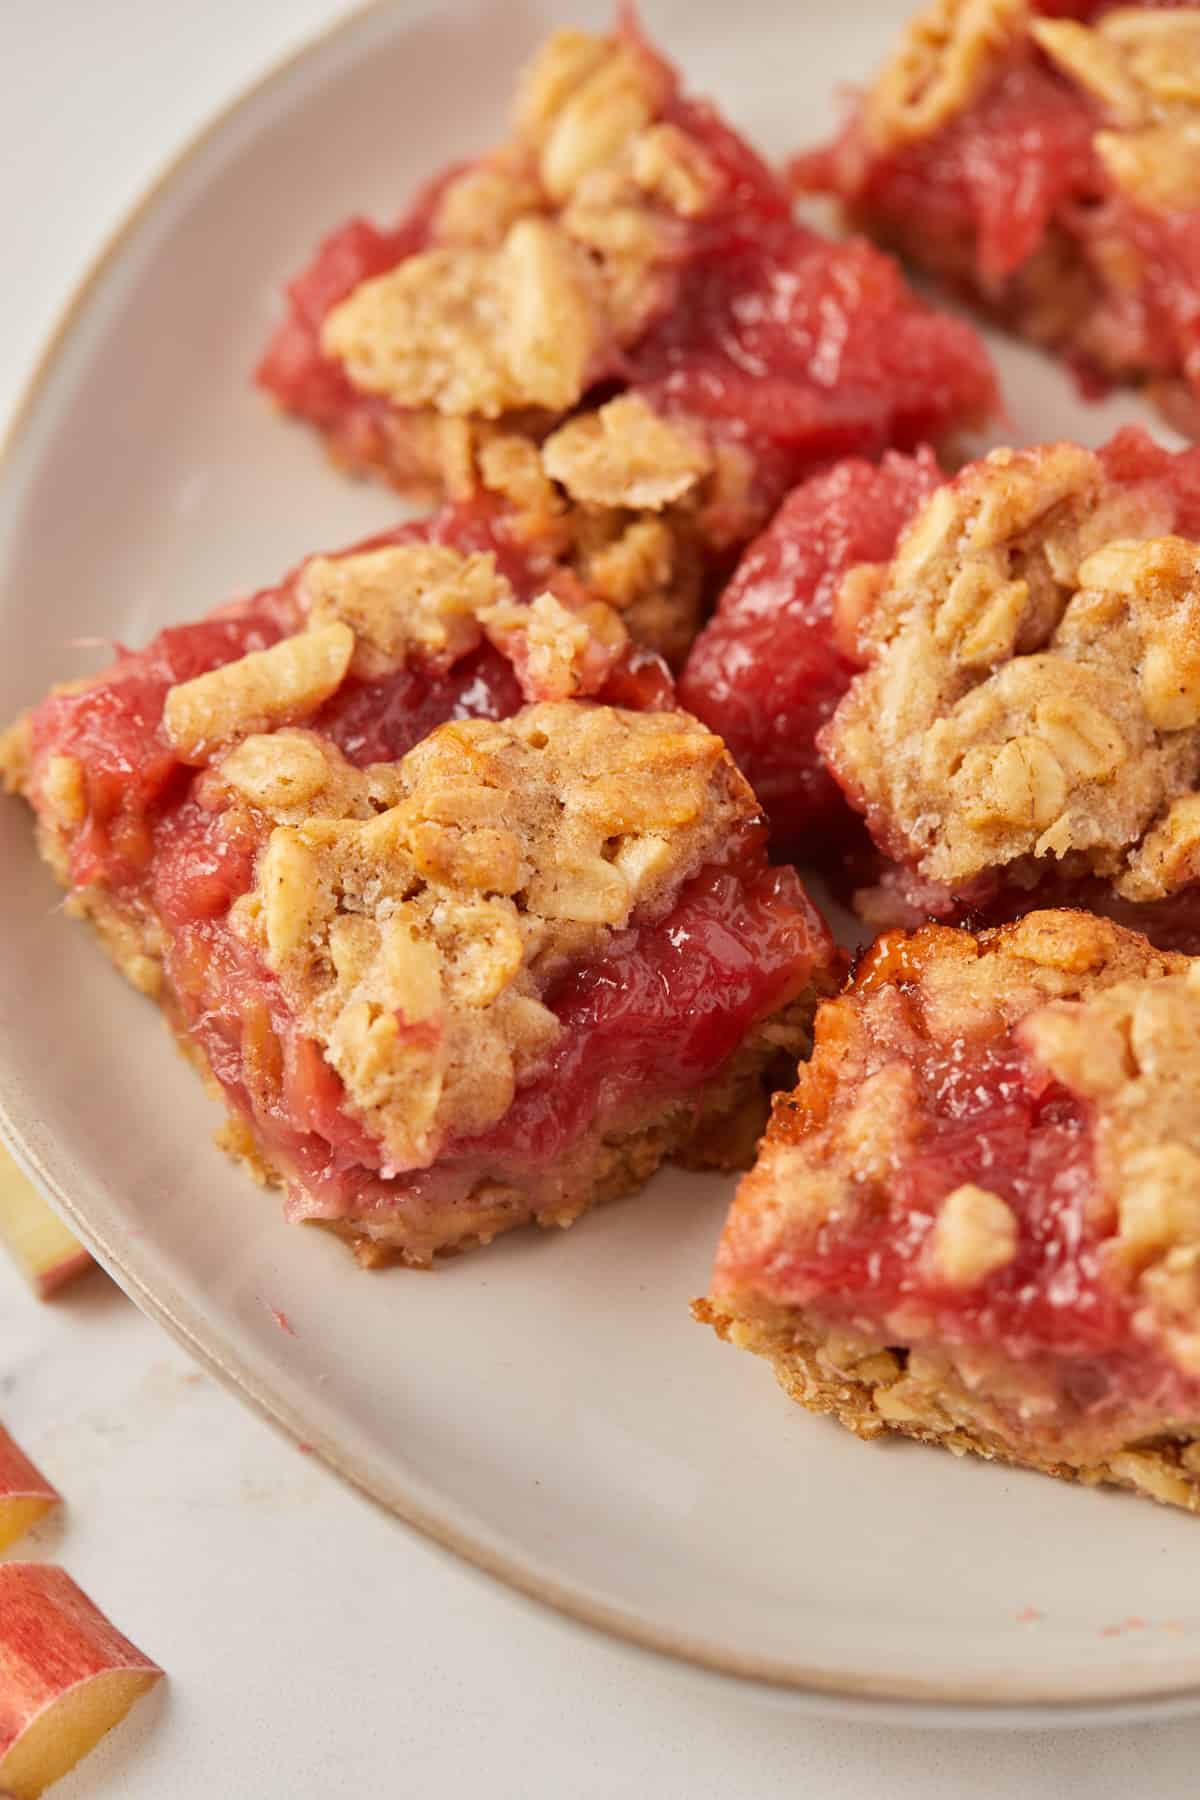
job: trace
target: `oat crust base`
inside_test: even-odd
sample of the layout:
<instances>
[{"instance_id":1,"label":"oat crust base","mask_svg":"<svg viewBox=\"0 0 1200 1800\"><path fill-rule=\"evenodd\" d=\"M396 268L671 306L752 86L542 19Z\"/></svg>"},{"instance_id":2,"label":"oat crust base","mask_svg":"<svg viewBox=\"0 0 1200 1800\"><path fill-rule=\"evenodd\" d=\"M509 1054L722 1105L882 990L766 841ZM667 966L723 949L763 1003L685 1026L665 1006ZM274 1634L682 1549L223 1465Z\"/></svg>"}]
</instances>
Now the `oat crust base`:
<instances>
[{"instance_id":1,"label":"oat crust base","mask_svg":"<svg viewBox=\"0 0 1200 1800\"><path fill-rule=\"evenodd\" d=\"M831 1334L812 1320L791 1322L743 1315L712 1299L697 1299L691 1307L695 1320L711 1326L722 1340L766 1358L787 1395L813 1413L830 1415L866 1443L894 1434L950 1450L956 1457L969 1454L1089 1486L1113 1485L1192 1512L1200 1512L1200 1478L1182 1458L1193 1439L1154 1438L1133 1440L1099 1461L1077 1462L1016 1445L997 1429L995 1412L986 1399L972 1393L947 1369L929 1387L915 1383L907 1374L905 1351L876 1351L850 1367L826 1354ZM903 1382L904 1394L899 1406L891 1392Z\"/></svg>"}]
</instances>

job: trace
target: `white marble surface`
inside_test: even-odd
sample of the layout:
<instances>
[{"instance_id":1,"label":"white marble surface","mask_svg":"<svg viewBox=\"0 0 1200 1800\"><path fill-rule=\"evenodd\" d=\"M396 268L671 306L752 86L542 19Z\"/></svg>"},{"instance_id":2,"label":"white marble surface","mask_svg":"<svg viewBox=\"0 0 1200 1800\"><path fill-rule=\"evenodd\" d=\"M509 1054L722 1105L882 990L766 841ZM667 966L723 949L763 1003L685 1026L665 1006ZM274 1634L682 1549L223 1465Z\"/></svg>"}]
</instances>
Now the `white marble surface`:
<instances>
[{"instance_id":1,"label":"white marble surface","mask_svg":"<svg viewBox=\"0 0 1200 1800\"><path fill-rule=\"evenodd\" d=\"M810 1719L771 1697L718 1684L579 1632L519 1601L406 1534L265 1428L201 1373L98 1274L52 1306L39 1306L0 1263L0 1416L69 1496L70 1512L15 1553L61 1559L117 1622L170 1670L171 1681L57 1791L66 1800L323 1800L410 1795L532 1800L821 1795L823 1800L934 1800L1036 1794L1111 1796L1186 1791L1200 1750L1200 1723L1059 1733L934 1733ZM195 126L266 65L343 9L323 0L4 0L0 10L5 102L0 111L0 214L7 232L0 295L0 416L10 410L40 343L78 274L132 199Z\"/></svg>"}]
</instances>

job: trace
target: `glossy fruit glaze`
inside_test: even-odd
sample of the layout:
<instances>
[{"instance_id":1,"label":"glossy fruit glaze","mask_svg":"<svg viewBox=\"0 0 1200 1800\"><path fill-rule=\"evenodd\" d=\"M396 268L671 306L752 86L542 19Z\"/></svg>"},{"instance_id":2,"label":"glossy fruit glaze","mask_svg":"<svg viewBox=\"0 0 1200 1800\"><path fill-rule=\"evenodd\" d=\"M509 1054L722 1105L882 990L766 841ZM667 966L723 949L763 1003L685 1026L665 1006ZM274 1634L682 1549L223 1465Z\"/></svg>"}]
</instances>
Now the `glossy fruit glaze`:
<instances>
[{"instance_id":1,"label":"glossy fruit glaze","mask_svg":"<svg viewBox=\"0 0 1200 1800\"><path fill-rule=\"evenodd\" d=\"M895 262L860 239L834 244L790 222L764 231L752 246L697 263L674 308L629 354L633 383L658 409L702 422L712 437L747 447L764 501L773 505L790 486L836 457L878 454L891 445L905 450L986 418L995 401L994 379L983 348L969 325L926 307L909 290Z\"/></svg>"},{"instance_id":2,"label":"glossy fruit glaze","mask_svg":"<svg viewBox=\"0 0 1200 1800\"><path fill-rule=\"evenodd\" d=\"M997 403L994 377L982 345L968 325L936 313L915 298L892 261L862 241L834 244L792 222L787 192L752 149L708 106L680 98L677 84L661 115L701 143L724 178L719 199L701 219L670 221L655 285L661 299L643 337L624 352L615 347L596 369L605 398L622 387L643 391L654 406L703 424L714 438L748 448L760 518L801 477L839 454L877 454L891 444L905 449L984 419ZM284 406L322 429L334 453L353 463L384 466L402 484L410 477L402 434L389 436L387 420L405 417L385 401L355 392L339 366L322 357L319 339L323 317L358 285L429 245L438 198L458 169L433 181L395 232L382 232L358 218L330 237L288 291L288 312L257 371L258 382Z\"/></svg>"},{"instance_id":3,"label":"glossy fruit glaze","mask_svg":"<svg viewBox=\"0 0 1200 1800\"><path fill-rule=\"evenodd\" d=\"M926 1009L924 984L948 934L932 928L912 938L888 933L867 956L850 991L818 1014L815 1053L792 1097L777 1099L768 1141L797 1147L813 1170L844 1173L854 1183L854 1198L830 1212L815 1230L802 1218L789 1227L787 1167L780 1169L779 1211L760 1232L727 1233L718 1280L894 1341L984 1346L1018 1360L1067 1359L1066 1392L1079 1405L1151 1397L1164 1404L1182 1381L1137 1336L1128 1288L1104 1244L1116 1223L1098 1187L1091 1105L1048 1074L1023 1048L1020 1031L998 1012L990 1024L976 1016L969 1031L956 1033ZM1003 1198L1019 1221L1016 1259L968 1288L957 1288L939 1275L929 1247L937 1211L948 1193L970 1182ZM869 1076L894 1065L911 1074L910 1100L897 1101L886 1123L886 1164L880 1169L873 1135L870 1161L838 1144L835 1131Z\"/></svg>"},{"instance_id":4,"label":"glossy fruit glaze","mask_svg":"<svg viewBox=\"0 0 1200 1800\"><path fill-rule=\"evenodd\" d=\"M768 813L776 845L800 847L812 831L827 831L847 822L847 804L818 756L814 739L849 684L856 667L851 646L835 629L834 604L844 574L855 565L889 560L902 527L943 478L931 451L911 457L889 452L878 466L857 459L843 461L793 490L767 529L747 548L710 621L694 645L678 685L681 702L723 737Z\"/></svg>"},{"instance_id":5,"label":"glossy fruit glaze","mask_svg":"<svg viewBox=\"0 0 1200 1800\"><path fill-rule=\"evenodd\" d=\"M1094 133L1107 122L1097 105L1029 42L997 66L995 77L973 104L930 137L895 150L877 152L854 119L830 150L798 158L793 170L801 187L842 193L862 216L893 232L917 260L971 286L1002 313L1023 308L1029 301L1020 279L1025 266L1044 248L1056 257L1056 284L1071 279L1075 298L1054 325L1035 331L1072 353L1072 336L1085 312L1089 315L1089 349L1075 359L1086 386L1102 389L1106 375L1181 376L1200 394L1200 209L1166 212L1145 210L1117 189L1093 147ZM1093 22L1114 6L1089 0L1036 6L1041 13Z\"/></svg>"},{"instance_id":6,"label":"glossy fruit glaze","mask_svg":"<svg viewBox=\"0 0 1200 1800\"><path fill-rule=\"evenodd\" d=\"M54 753L76 756L85 771L86 818L71 845L71 877L77 886L101 880L113 888L139 884L153 855L156 819L187 796L193 772L182 765L162 732L162 707L171 686L270 645L299 628L302 618L296 595L299 567L278 584L194 623L162 630L141 652L120 651L113 668L75 692L52 693L33 713L35 769ZM397 759L439 724L456 717L508 718L526 702L516 670L506 656L486 642L453 662L414 660L380 680L368 682L349 677L319 711L295 720L331 738L355 765ZM352 547L356 551L398 544L432 542L469 552L491 552L519 596L528 599L548 585L568 599L583 596L573 576L508 537L504 509L479 500L443 508L429 519L385 533ZM630 646L594 697L641 711L672 705L674 687L665 666L654 653Z\"/></svg>"}]
</instances>

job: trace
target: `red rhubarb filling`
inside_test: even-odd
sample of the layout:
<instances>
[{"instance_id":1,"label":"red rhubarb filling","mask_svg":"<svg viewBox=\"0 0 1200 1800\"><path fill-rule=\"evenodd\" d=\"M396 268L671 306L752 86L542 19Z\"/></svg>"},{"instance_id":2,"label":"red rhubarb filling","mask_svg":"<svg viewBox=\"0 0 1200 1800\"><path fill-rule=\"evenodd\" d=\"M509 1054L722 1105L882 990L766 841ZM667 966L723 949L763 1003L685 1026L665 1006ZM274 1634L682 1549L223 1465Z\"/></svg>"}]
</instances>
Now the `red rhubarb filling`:
<instances>
[{"instance_id":1,"label":"red rhubarb filling","mask_svg":"<svg viewBox=\"0 0 1200 1800\"><path fill-rule=\"evenodd\" d=\"M764 231L753 245L697 263L673 310L629 354L633 384L658 410L703 422L713 439L741 443L750 451L761 493L770 505L812 470L841 455L877 455L890 446L906 449L987 417L995 401L994 379L982 347L970 326L924 307L909 291L896 264L861 240L834 244L790 222Z\"/></svg>"},{"instance_id":2,"label":"red rhubarb filling","mask_svg":"<svg viewBox=\"0 0 1200 1800\"><path fill-rule=\"evenodd\" d=\"M861 460L848 460L804 483L787 498L769 527L746 549L713 617L693 647L678 686L681 702L723 737L769 815L777 844L800 844L812 831L843 825L848 815L844 800L818 754L815 739L858 668L849 636L836 628L835 603L843 577L855 565L889 560L902 527L943 478L931 453L923 450L916 458L889 453L878 467Z\"/></svg>"}]
</instances>

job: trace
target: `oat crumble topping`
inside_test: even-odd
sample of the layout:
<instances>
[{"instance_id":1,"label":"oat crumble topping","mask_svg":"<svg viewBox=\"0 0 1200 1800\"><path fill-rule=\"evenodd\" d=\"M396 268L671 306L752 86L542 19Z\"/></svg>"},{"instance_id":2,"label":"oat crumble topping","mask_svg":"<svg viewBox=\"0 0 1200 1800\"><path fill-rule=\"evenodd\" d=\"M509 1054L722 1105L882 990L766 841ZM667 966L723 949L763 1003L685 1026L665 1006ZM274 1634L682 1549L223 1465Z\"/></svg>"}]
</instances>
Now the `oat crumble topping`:
<instances>
[{"instance_id":1,"label":"oat crumble topping","mask_svg":"<svg viewBox=\"0 0 1200 1800\"><path fill-rule=\"evenodd\" d=\"M451 664L488 639L511 660L528 700L561 699L599 692L629 643L629 633L617 610L572 586L565 599L546 591L528 603L518 600L491 552L465 554L445 545L414 543L310 560L302 570L296 589L303 627L264 651L255 651L172 688L164 701L163 729L181 758L199 766L236 741L311 716L348 676L377 681L415 661ZM47 774L62 786L66 775ZM66 798L56 809L65 817Z\"/></svg>"},{"instance_id":2,"label":"oat crumble topping","mask_svg":"<svg viewBox=\"0 0 1200 1800\"><path fill-rule=\"evenodd\" d=\"M634 714L568 703L533 706L509 722L473 721L443 725L399 763L357 772L325 741L298 731L248 739L210 775L274 822L253 889L233 910L237 928L257 947L280 981L286 1000L343 1080L350 1105L381 1141L392 1170L429 1166L449 1137L477 1135L503 1117L518 1087L536 1075L559 1030L543 999L564 969L599 952L633 920L662 916L688 878L707 862L727 860L731 843L757 815L753 797L716 738L683 714Z\"/></svg>"},{"instance_id":3,"label":"oat crumble topping","mask_svg":"<svg viewBox=\"0 0 1200 1800\"><path fill-rule=\"evenodd\" d=\"M719 193L720 179L701 145L657 115L670 93L670 77L654 57L630 41L561 30L546 42L523 77L516 112L514 141L452 183L442 196L435 222L435 246L356 288L326 319L321 337L326 354L343 363L357 386L406 408L432 407L444 415L489 419L528 408L563 411L577 403L613 348L633 341L660 303L658 272L669 256L672 222L704 215Z\"/></svg>"},{"instance_id":4,"label":"oat crumble topping","mask_svg":"<svg viewBox=\"0 0 1200 1800\"><path fill-rule=\"evenodd\" d=\"M1164 532L1169 522L1144 489L1116 485L1091 453L1066 444L1028 452L997 451L934 495L909 527L860 626L859 643L875 660L853 684L825 734L826 754L893 854L914 861L922 876L959 890L1023 859L1070 859L1074 868L1109 879L1126 899L1160 898L1194 878L1200 823L1194 792L1200 773L1200 548Z\"/></svg>"}]
</instances>

